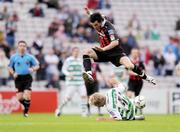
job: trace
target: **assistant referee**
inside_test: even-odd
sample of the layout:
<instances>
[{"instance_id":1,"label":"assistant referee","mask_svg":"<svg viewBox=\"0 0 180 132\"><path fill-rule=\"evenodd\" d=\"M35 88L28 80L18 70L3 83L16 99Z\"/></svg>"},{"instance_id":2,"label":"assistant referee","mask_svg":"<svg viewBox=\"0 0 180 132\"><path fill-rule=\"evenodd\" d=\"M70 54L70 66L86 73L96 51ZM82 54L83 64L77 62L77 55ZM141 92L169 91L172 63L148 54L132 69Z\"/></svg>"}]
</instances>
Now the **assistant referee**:
<instances>
[{"instance_id":1,"label":"assistant referee","mask_svg":"<svg viewBox=\"0 0 180 132\"><path fill-rule=\"evenodd\" d=\"M31 74L39 69L39 63L36 58L32 55L28 53L27 52L27 43L24 41L19 41L18 44L18 52L12 55L10 59L9 67L9 71L13 77L15 81L15 86L17 90L16 96L20 103L24 106L24 110L23 113L25 117L28 117L28 113L31 102L31 85L33 80Z\"/></svg>"}]
</instances>

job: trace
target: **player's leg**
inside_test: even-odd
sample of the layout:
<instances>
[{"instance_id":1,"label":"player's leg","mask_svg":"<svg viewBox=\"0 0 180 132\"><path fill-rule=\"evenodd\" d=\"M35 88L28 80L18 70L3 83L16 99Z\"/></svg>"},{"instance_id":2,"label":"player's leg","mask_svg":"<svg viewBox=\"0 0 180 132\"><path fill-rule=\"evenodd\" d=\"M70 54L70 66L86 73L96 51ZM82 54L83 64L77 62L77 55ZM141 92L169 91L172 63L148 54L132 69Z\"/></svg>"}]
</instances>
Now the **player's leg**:
<instances>
[{"instance_id":1,"label":"player's leg","mask_svg":"<svg viewBox=\"0 0 180 132\"><path fill-rule=\"evenodd\" d=\"M130 80L129 79L128 86L127 95L130 99L134 99L135 97L135 90L134 81Z\"/></svg>"},{"instance_id":2,"label":"player's leg","mask_svg":"<svg viewBox=\"0 0 180 132\"><path fill-rule=\"evenodd\" d=\"M26 89L25 91L24 89L23 99L24 97L24 116L27 117L28 116L28 112L30 107L31 101L31 90Z\"/></svg>"},{"instance_id":3,"label":"player's leg","mask_svg":"<svg viewBox=\"0 0 180 132\"><path fill-rule=\"evenodd\" d=\"M24 90L23 94L24 102L24 116L27 117L28 117L28 114L31 102L31 88L32 82L33 80L31 75L26 75L28 76L24 76L24 80L22 82L23 92Z\"/></svg>"},{"instance_id":4,"label":"player's leg","mask_svg":"<svg viewBox=\"0 0 180 132\"><path fill-rule=\"evenodd\" d=\"M83 77L85 81L89 82L93 82L94 81L92 76L91 67L91 58L95 60L99 59L98 58L97 54L96 53L93 49L88 49L90 50L85 50L83 54L83 64L85 71L84 73L83 71Z\"/></svg>"},{"instance_id":5,"label":"player's leg","mask_svg":"<svg viewBox=\"0 0 180 132\"><path fill-rule=\"evenodd\" d=\"M135 87L135 97L139 96L140 93L143 86L143 81L141 80L139 80L134 83L136 83L134 87ZM138 109L137 107L136 112L137 115L142 115L143 113L143 109Z\"/></svg>"},{"instance_id":6,"label":"player's leg","mask_svg":"<svg viewBox=\"0 0 180 132\"><path fill-rule=\"evenodd\" d=\"M144 115L135 115L135 120L145 120L145 119Z\"/></svg>"},{"instance_id":7,"label":"player's leg","mask_svg":"<svg viewBox=\"0 0 180 132\"><path fill-rule=\"evenodd\" d=\"M24 103L23 92L19 92L19 90L16 94L17 99L24 107Z\"/></svg>"},{"instance_id":8,"label":"player's leg","mask_svg":"<svg viewBox=\"0 0 180 132\"><path fill-rule=\"evenodd\" d=\"M155 80L153 80L155 79L151 77L146 75L144 71L139 68L138 66L133 64L127 56L122 56L124 57L121 57L119 61L120 61L120 64L122 64L129 70L131 70L140 76L141 78L146 80L151 83L156 84Z\"/></svg>"},{"instance_id":9,"label":"player's leg","mask_svg":"<svg viewBox=\"0 0 180 132\"><path fill-rule=\"evenodd\" d=\"M65 93L65 96L62 102L55 111L55 116L58 116L56 117L60 116L64 107L65 105L66 107L66 105L70 100L71 102L71 100L73 96L76 91L74 86L67 86Z\"/></svg>"},{"instance_id":10,"label":"player's leg","mask_svg":"<svg viewBox=\"0 0 180 132\"><path fill-rule=\"evenodd\" d=\"M91 94L92 96L94 87L93 85L94 83L85 82L86 91L87 95L87 105L88 115L91 115L90 105L88 101Z\"/></svg>"},{"instance_id":11,"label":"player's leg","mask_svg":"<svg viewBox=\"0 0 180 132\"><path fill-rule=\"evenodd\" d=\"M86 85L82 85L78 87L78 90L77 90L81 97L81 107L82 111L81 114L84 118L85 117L88 115L87 106L87 92L85 86Z\"/></svg>"}]
</instances>

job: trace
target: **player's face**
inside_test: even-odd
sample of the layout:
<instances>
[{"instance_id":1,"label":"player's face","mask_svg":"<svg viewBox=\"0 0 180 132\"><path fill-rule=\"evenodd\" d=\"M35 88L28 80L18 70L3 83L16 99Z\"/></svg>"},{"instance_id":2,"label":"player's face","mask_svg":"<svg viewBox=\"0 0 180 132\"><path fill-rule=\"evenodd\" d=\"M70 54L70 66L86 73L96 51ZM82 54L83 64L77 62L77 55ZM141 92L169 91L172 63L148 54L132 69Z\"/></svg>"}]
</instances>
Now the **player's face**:
<instances>
[{"instance_id":1,"label":"player's face","mask_svg":"<svg viewBox=\"0 0 180 132\"><path fill-rule=\"evenodd\" d=\"M97 21L93 22L95 23L91 23L91 24L95 30L96 29L98 31L100 31L101 27L101 23L100 23Z\"/></svg>"},{"instance_id":2,"label":"player's face","mask_svg":"<svg viewBox=\"0 0 180 132\"><path fill-rule=\"evenodd\" d=\"M135 58L139 58L139 50L135 49L133 49L131 55L132 53L132 57Z\"/></svg>"},{"instance_id":3,"label":"player's face","mask_svg":"<svg viewBox=\"0 0 180 132\"><path fill-rule=\"evenodd\" d=\"M20 53L25 53L26 52L27 46L25 43L19 43L18 45L18 49Z\"/></svg>"},{"instance_id":4,"label":"player's face","mask_svg":"<svg viewBox=\"0 0 180 132\"><path fill-rule=\"evenodd\" d=\"M78 57L79 53L79 49L78 48L74 48L76 49L73 49L72 54L74 57Z\"/></svg>"}]
</instances>

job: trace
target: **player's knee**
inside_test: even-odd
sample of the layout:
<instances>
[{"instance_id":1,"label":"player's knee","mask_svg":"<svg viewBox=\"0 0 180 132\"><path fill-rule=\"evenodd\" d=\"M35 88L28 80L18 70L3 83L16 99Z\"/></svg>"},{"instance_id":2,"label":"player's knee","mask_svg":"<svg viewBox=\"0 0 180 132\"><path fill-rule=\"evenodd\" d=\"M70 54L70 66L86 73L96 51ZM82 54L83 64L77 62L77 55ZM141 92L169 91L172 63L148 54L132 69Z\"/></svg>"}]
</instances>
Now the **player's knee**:
<instances>
[{"instance_id":1,"label":"player's knee","mask_svg":"<svg viewBox=\"0 0 180 132\"><path fill-rule=\"evenodd\" d=\"M92 51L88 50L84 50L83 53L83 55L90 55L90 52Z\"/></svg>"},{"instance_id":2,"label":"player's knee","mask_svg":"<svg viewBox=\"0 0 180 132\"><path fill-rule=\"evenodd\" d=\"M27 100L31 100L31 94L29 93L24 93L24 99Z\"/></svg>"}]
</instances>

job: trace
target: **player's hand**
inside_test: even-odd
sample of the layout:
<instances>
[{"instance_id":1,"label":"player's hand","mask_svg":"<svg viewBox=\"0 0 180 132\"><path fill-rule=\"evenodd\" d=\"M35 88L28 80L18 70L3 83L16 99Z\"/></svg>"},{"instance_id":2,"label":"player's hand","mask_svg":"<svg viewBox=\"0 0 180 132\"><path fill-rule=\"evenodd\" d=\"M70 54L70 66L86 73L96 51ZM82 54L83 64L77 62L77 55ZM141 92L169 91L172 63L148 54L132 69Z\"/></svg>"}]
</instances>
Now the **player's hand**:
<instances>
[{"instance_id":1,"label":"player's hand","mask_svg":"<svg viewBox=\"0 0 180 132\"><path fill-rule=\"evenodd\" d=\"M18 75L17 73L14 73L13 76L14 79L16 79Z\"/></svg>"},{"instance_id":2,"label":"player's hand","mask_svg":"<svg viewBox=\"0 0 180 132\"><path fill-rule=\"evenodd\" d=\"M84 7L84 9L88 15L91 15L92 14L88 7Z\"/></svg>"},{"instance_id":3,"label":"player's hand","mask_svg":"<svg viewBox=\"0 0 180 132\"><path fill-rule=\"evenodd\" d=\"M34 69L33 68L29 68L29 72L32 73L34 72Z\"/></svg>"},{"instance_id":4,"label":"player's hand","mask_svg":"<svg viewBox=\"0 0 180 132\"><path fill-rule=\"evenodd\" d=\"M104 49L100 47L96 46L94 48L99 51L102 52L104 51Z\"/></svg>"}]
</instances>

